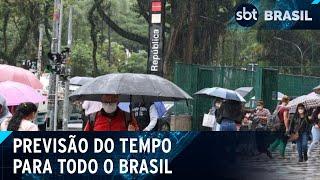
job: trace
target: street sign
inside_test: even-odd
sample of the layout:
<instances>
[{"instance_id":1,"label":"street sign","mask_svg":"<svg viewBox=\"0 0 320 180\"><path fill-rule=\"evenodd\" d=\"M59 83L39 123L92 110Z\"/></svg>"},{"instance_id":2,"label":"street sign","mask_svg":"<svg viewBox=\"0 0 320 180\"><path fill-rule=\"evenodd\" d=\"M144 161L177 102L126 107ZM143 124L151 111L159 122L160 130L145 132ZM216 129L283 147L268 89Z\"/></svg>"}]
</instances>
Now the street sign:
<instances>
[{"instance_id":1,"label":"street sign","mask_svg":"<svg viewBox=\"0 0 320 180\"><path fill-rule=\"evenodd\" d=\"M164 28L165 4L165 0L152 0L150 3L150 14L149 35L149 41L148 62L148 73L150 74L154 74L159 76L163 76L163 70L164 58L163 60L164 52L164 39L165 41L164 32Z\"/></svg>"}]
</instances>

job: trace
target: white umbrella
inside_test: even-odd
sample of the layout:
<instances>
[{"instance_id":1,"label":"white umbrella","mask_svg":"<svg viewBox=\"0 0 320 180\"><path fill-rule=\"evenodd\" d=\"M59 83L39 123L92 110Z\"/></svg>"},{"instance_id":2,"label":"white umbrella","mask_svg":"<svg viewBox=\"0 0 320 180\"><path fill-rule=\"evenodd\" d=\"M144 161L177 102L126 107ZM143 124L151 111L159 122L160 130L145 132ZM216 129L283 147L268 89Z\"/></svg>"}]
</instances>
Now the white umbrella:
<instances>
[{"instance_id":1,"label":"white umbrella","mask_svg":"<svg viewBox=\"0 0 320 180\"><path fill-rule=\"evenodd\" d=\"M313 88L313 91L317 93L318 94L320 94L320 85L316 86L318 87Z\"/></svg>"},{"instance_id":2,"label":"white umbrella","mask_svg":"<svg viewBox=\"0 0 320 180\"><path fill-rule=\"evenodd\" d=\"M238 101L242 102L246 102L246 101L240 94L235 91L224 88L216 87L212 87L214 88L205 88L195 93L195 95L202 95L214 97L222 98L222 99Z\"/></svg>"},{"instance_id":3,"label":"white umbrella","mask_svg":"<svg viewBox=\"0 0 320 180\"><path fill-rule=\"evenodd\" d=\"M253 89L253 87L239 87L241 88L237 88L235 91L237 92L243 97L247 96Z\"/></svg>"},{"instance_id":4,"label":"white umbrella","mask_svg":"<svg viewBox=\"0 0 320 180\"><path fill-rule=\"evenodd\" d=\"M279 101L283 100L281 99L286 95L280 92L278 92L277 95L277 100ZM251 99L251 100L255 100L255 96L254 95Z\"/></svg>"}]
</instances>

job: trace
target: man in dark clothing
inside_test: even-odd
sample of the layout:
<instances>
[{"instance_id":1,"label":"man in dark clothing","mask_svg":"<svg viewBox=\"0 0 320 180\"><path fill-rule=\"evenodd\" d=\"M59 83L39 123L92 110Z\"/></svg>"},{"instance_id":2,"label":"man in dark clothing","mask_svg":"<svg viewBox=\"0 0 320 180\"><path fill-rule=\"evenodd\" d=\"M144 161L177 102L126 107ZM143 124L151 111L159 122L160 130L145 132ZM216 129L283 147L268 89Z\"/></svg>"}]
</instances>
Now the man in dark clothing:
<instances>
[{"instance_id":1,"label":"man in dark clothing","mask_svg":"<svg viewBox=\"0 0 320 180\"><path fill-rule=\"evenodd\" d=\"M156 130L156 128L158 117L158 113L154 104L137 103L133 105L132 110L134 116L137 121L138 126L140 131L149 131Z\"/></svg>"}]
</instances>

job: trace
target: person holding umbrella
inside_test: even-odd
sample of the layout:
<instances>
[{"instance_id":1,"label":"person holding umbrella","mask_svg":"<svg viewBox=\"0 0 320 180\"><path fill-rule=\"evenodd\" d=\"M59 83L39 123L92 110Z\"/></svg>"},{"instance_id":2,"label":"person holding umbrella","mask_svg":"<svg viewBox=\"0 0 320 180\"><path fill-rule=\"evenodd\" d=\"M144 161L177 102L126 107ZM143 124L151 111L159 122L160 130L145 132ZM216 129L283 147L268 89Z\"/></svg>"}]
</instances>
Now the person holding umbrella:
<instances>
[{"instance_id":1,"label":"person holding umbrella","mask_svg":"<svg viewBox=\"0 0 320 180\"><path fill-rule=\"evenodd\" d=\"M138 127L135 118L127 113L118 108L119 99L119 95L102 95L101 100L102 104L102 108L99 112L92 114L89 116L89 120L86 125L84 129L84 131L121 131L134 130L138 130Z\"/></svg>"},{"instance_id":2,"label":"person holding umbrella","mask_svg":"<svg viewBox=\"0 0 320 180\"><path fill-rule=\"evenodd\" d=\"M161 77L155 75L145 74L123 73L114 73L100 76L82 86L69 96L70 100L75 101L77 100L82 101L86 100L93 101L100 101L103 103L101 111L97 113L95 118L90 118L90 120L87 124L85 130L138 130L137 122L135 118L132 114L132 108L130 108L130 114L127 114L118 108L118 102L127 102L131 104L136 103L155 103L161 101L175 101L192 99L193 98L176 85L173 83Z\"/></svg>"},{"instance_id":3,"label":"person holding umbrella","mask_svg":"<svg viewBox=\"0 0 320 180\"><path fill-rule=\"evenodd\" d=\"M298 104L296 112L293 118L290 123L290 133L292 137L297 136L294 138L299 137L296 139L292 139L297 143L299 159L299 162L307 161L308 159L307 152L308 146L308 137L310 129L310 124L311 124L308 118L306 109L304 105L302 104ZM294 135L297 134L298 136Z\"/></svg>"},{"instance_id":4,"label":"person holding umbrella","mask_svg":"<svg viewBox=\"0 0 320 180\"><path fill-rule=\"evenodd\" d=\"M216 119L220 118L220 108L222 103L222 99L220 98L216 98L213 103L213 105L211 109L209 110L209 114L215 116ZM218 123L214 123L213 128L212 126L212 131L219 131L220 129L220 125Z\"/></svg>"},{"instance_id":5,"label":"person holding umbrella","mask_svg":"<svg viewBox=\"0 0 320 180\"><path fill-rule=\"evenodd\" d=\"M228 100L227 100L222 103L220 114L221 112L220 117L222 118L218 118L217 122L220 124L220 131L237 131L236 122L240 122L241 121L242 109L242 104L240 101Z\"/></svg>"},{"instance_id":6,"label":"person holding umbrella","mask_svg":"<svg viewBox=\"0 0 320 180\"><path fill-rule=\"evenodd\" d=\"M234 122L240 122L241 117L242 113L242 103L246 102L246 101L238 92L231 90L223 88L218 87L215 87L211 88L205 88L195 93L195 95L200 95L210 97L220 98L224 100L224 101L219 109L219 117L217 117L217 123L220 124L220 131L237 131L236 123Z\"/></svg>"},{"instance_id":7,"label":"person holding umbrella","mask_svg":"<svg viewBox=\"0 0 320 180\"><path fill-rule=\"evenodd\" d=\"M5 98L0 95L0 124L4 121L5 121L9 120L12 116L10 112L9 111L8 107L7 107Z\"/></svg>"}]
</instances>

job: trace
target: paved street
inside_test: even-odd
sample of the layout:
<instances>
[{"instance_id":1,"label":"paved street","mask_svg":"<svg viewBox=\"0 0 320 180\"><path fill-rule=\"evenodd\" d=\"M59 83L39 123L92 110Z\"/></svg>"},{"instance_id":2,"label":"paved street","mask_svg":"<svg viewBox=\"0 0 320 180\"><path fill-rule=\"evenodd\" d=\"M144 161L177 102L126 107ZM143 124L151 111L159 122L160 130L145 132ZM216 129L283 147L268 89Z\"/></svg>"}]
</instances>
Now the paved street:
<instances>
[{"instance_id":1,"label":"paved street","mask_svg":"<svg viewBox=\"0 0 320 180\"><path fill-rule=\"evenodd\" d=\"M253 177L259 177L259 180L266 179L274 179L278 180L287 179L292 179L307 180L320 179L320 146L316 147L312 155L307 162L298 163L297 152L292 150L292 143L288 143L286 151L286 159L280 159L279 152L273 152L273 159L270 159L264 154L246 159L242 159L239 165L239 169L243 169L244 175L244 179L248 179L248 176Z\"/></svg>"}]
</instances>

